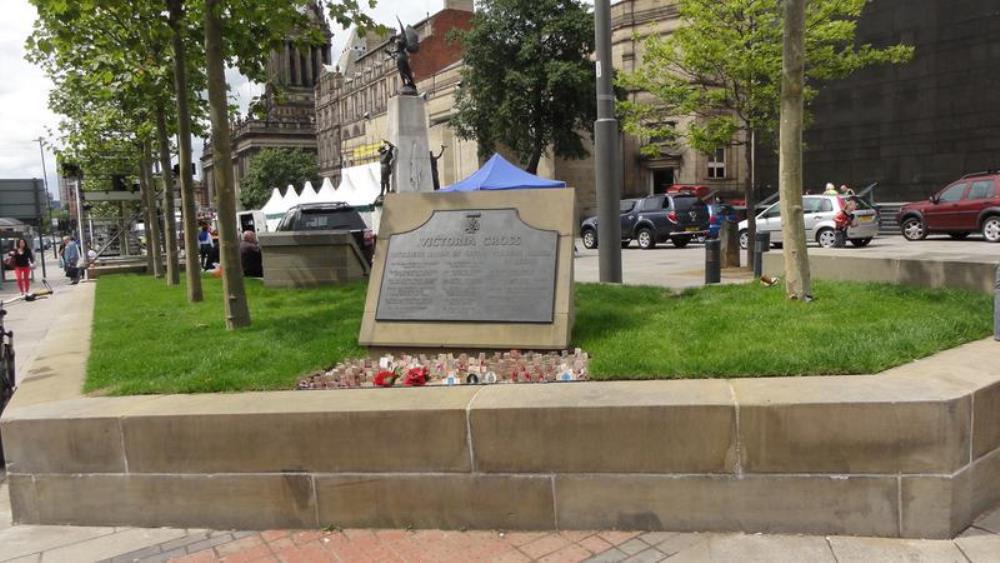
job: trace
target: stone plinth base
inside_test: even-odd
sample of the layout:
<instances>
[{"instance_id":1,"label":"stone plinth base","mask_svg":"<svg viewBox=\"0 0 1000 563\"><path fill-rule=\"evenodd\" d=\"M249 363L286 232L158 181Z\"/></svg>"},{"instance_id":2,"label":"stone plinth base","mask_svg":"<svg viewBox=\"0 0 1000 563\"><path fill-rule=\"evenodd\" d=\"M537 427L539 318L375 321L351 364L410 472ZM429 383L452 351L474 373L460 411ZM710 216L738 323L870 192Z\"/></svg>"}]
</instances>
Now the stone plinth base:
<instances>
[{"instance_id":1,"label":"stone plinth base","mask_svg":"<svg viewBox=\"0 0 1000 563\"><path fill-rule=\"evenodd\" d=\"M312 231L308 232L291 232L269 233L259 235L263 263L264 285L270 287L312 287L321 285L350 282L364 279L370 271L369 263L351 233L332 231Z\"/></svg>"},{"instance_id":2,"label":"stone plinth base","mask_svg":"<svg viewBox=\"0 0 1000 563\"><path fill-rule=\"evenodd\" d=\"M388 106L388 140L396 146L396 152L391 184L391 190L398 193L419 192L433 192L433 186L428 139L427 117L424 100L420 96L398 95L389 99Z\"/></svg>"}]
</instances>

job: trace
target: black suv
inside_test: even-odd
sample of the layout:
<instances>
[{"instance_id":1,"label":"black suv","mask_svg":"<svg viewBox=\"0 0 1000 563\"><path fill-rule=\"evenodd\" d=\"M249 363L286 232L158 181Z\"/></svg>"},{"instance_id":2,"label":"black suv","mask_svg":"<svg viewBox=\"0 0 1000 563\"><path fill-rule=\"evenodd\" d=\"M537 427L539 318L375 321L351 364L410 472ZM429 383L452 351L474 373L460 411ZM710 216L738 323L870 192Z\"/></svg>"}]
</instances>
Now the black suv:
<instances>
[{"instance_id":1,"label":"black suv","mask_svg":"<svg viewBox=\"0 0 1000 563\"><path fill-rule=\"evenodd\" d=\"M370 264L374 253L375 239L373 231L368 227L358 211L354 207L342 202L324 203L301 204L294 206L287 211L276 228L276 232L330 230L337 231L348 231L353 235L358 246L362 251Z\"/></svg>"},{"instance_id":2,"label":"black suv","mask_svg":"<svg viewBox=\"0 0 1000 563\"><path fill-rule=\"evenodd\" d=\"M678 194L666 195L660 194L638 199L621 200L620 216L623 247L627 247L631 240L637 240L641 249L652 249L658 243L662 243L669 239L678 248L683 248L696 236L706 236L709 229L709 208L699 197L688 194ZM589 249L597 247L597 217L589 217L582 222L580 231L584 246Z\"/></svg>"}]
</instances>

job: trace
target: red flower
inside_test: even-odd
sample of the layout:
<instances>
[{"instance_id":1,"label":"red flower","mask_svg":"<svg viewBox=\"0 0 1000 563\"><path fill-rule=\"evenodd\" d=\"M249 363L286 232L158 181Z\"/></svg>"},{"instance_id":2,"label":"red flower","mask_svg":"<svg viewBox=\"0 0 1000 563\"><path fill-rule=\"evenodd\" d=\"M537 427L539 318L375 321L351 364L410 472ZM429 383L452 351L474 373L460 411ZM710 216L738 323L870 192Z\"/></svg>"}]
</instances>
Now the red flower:
<instances>
[{"instance_id":1,"label":"red flower","mask_svg":"<svg viewBox=\"0 0 1000 563\"><path fill-rule=\"evenodd\" d=\"M381 370L377 372L374 378L374 385L382 387L390 387L394 384L396 376L394 372L389 370Z\"/></svg>"},{"instance_id":2,"label":"red flower","mask_svg":"<svg viewBox=\"0 0 1000 563\"><path fill-rule=\"evenodd\" d=\"M421 386L428 382L429 376L429 370L425 367L414 367L407 370L403 384L406 386Z\"/></svg>"}]
</instances>

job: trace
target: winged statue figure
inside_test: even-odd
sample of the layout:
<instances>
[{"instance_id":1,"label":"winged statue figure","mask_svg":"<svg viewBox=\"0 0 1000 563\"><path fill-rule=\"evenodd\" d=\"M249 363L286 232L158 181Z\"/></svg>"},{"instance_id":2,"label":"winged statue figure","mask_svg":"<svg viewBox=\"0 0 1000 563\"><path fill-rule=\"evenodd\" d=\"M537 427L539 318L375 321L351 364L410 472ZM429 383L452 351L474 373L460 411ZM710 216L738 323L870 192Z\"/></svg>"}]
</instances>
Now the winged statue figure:
<instances>
[{"instance_id":1,"label":"winged statue figure","mask_svg":"<svg viewBox=\"0 0 1000 563\"><path fill-rule=\"evenodd\" d=\"M390 45L385 51L395 60L402 84L399 90L399 95L418 95L410 65L410 55L419 52L419 38L415 29L411 26L402 24L401 20L397 17L399 24L399 33L393 35L390 41Z\"/></svg>"}]
</instances>

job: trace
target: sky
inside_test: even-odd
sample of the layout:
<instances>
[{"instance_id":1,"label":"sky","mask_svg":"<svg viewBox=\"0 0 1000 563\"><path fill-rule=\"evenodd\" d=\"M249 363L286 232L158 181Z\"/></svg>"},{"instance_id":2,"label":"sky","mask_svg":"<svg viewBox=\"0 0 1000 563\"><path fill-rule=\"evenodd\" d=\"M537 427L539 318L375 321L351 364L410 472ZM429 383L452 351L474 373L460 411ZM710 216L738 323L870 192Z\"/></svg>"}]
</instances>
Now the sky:
<instances>
[{"instance_id":1,"label":"sky","mask_svg":"<svg viewBox=\"0 0 1000 563\"><path fill-rule=\"evenodd\" d=\"M60 117L48 109L47 103L52 84L42 71L24 59L24 42L31 32L36 15L34 7L26 0L2 0L3 16L0 20L0 113L0 178L42 178L42 165L37 138L54 139ZM393 26L397 15L406 23L415 22L443 8L443 0L382 0L375 9L367 10L378 22ZM227 76L232 94L244 112L252 97L261 94L263 87L250 83L236 72L228 72ZM46 147L44 156L49 188L54 197L59 198L54 153ZM335 61L349 34L334 24L333 51ZM195 160L200 156L202 144L200 140L194 140Z\"/></svg>"}]
</instances>

